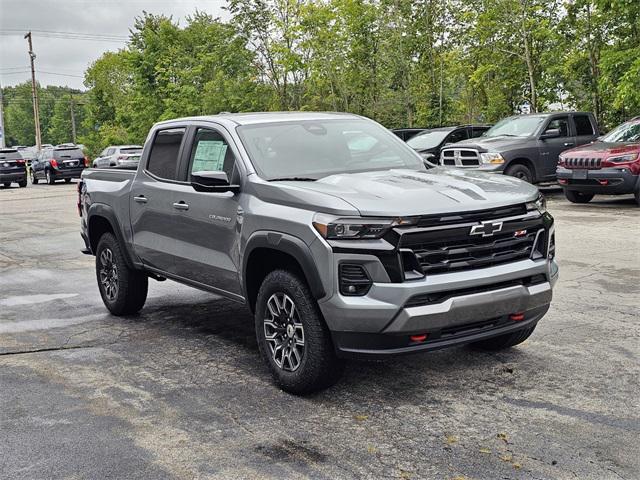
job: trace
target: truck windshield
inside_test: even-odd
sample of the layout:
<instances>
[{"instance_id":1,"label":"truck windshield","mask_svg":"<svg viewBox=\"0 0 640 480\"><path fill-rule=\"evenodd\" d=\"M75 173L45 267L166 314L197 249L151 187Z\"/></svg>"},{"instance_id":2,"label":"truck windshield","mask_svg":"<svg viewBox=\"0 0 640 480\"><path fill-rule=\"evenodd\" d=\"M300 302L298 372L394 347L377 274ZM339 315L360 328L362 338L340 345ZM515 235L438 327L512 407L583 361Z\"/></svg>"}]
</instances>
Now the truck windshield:
<instances>
[{"instance_id":1,"label":"truck windshield","mask_svg":"<svg viewBox=\"0 0 640 480\"><path fill-rule=\"evenodd\" d=\"M445 138L451 131L433 130L435 131L430 131L419 134L411 138L407 141L407 145L415 149L419 150L433 148L437 147Z\"/></svg>"},{"instance_id":2,"label":"truck windshield","mask_svg":"<svg viewBox=\"0 0 640 480\"><path fill-rule=\"evenodd\" d=\"M334 174L403 168L422 170L426 168L418 156L393 134L384 128L370 121L355 119L343 120L311 120L239 126L237 130L256 170L262 178L269 180L292 178L317 179Z\"/></svg>"},{"instance_id":3,"label":"truck windshield","mask_svg":"<svg viewBox=\"0 0 640 480\"><path fill-rule=\"evenodd\" d=\"M632 143L640 142L640 122L628 122L619 126L600 139L604 142L634 142Z\"/></svg>"},{"instance_id":4,"label":"truck windshield","mask_svg":"<svg viewBox=\"0 0 640 480\"><path fill-rule=\"evenodd\" d=\"M526 137L533 135L538 129L546 117L545 116L531 115L532 116L511 117L501 120L482 135L486 137L509 136Z\"/></svg>"}]
</instances>

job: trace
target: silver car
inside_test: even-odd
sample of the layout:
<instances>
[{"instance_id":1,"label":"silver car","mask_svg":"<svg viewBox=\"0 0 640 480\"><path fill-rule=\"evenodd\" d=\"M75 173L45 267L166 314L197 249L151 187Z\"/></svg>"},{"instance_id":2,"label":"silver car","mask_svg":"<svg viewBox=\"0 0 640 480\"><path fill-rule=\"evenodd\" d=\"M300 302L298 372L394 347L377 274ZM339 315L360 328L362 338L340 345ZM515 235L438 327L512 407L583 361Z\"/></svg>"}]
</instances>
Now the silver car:
<instances>
[{"instance_id":1,"label":"silver car","mask_svg":"<svg viewBox=\"0 0 640 480\"><path fill-rule=\"evenodd\" d=\"M123 167L136 168L142 152L142 146L138 145L119 145L117 146L110 146L104 149L98 157L93 161L92 166L94 168L102 168Z\"/></svg>"}]
</instances>

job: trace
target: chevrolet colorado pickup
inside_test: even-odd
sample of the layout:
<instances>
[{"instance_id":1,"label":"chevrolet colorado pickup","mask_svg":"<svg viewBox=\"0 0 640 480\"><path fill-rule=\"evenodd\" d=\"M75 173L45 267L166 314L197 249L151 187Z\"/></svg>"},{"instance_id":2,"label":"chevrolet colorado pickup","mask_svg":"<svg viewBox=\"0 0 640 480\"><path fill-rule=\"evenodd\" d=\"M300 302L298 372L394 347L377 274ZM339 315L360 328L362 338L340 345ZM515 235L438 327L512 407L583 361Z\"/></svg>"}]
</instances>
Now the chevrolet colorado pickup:
<instances>
[{"instance_id":1,"label":"chevrolet colorado pickup","mask_svg":"<svg viewBox=\"0 0 640 480\"><path fill-rule=\"evenodd\" d=\"M613 195L634 194L637 205L640 206L640 117L637 117L619 126L597 141L587 145L566 151L561 154L557 171L558 182L563 188L566 198L573 203L587 203L597 194Z\"/></svg>"},{"instance_id":2,"label":"chevrolet colorado pickup","mask_svg":"<svg viewBox=\"0 0 640 480\"><path fill-rule=\"evenodd\" d=\"M530 183L554 181L560 153L565 150L594 141L599 133L594 115L586 112L555 112L513 116L500 121L478 138L459 142L446 146L441 150L440 161L441 165L510 175Z\"/></svg>"},{"instance_id":3,"label":"chevrolet colorado pickup","mask_svg":"<svg viewBox=\"0 0 640 480\"><path fill-rule=\"evenodd\" d=\"M286 391L299 394L327 387L339 378L345 357L379 358L470 343L486 349L502 349L524 342L548 310L557 276L553 221L537 188L517 179L425 165L418 154L388 130L371 120L348 113L277 113L229 114L171 120L155 124L148 135L137 171L85 169L77 191L85 253L95 255L97 283L106 308L115 315L135 314L145 303L149 278L160 280L167 278L241 302L253 310L258 347L276 382Z\"/></svg>"}]
</instances>

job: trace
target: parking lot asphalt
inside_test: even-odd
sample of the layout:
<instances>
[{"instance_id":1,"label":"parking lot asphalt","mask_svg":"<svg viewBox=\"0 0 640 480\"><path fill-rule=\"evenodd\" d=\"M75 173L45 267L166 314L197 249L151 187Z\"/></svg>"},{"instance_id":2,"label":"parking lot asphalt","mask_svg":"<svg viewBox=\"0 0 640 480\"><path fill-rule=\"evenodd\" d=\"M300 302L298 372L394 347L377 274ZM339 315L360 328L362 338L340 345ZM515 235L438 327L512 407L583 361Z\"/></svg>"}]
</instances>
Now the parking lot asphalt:
<instances>
[{"instance_id":1,"label":"parking lot asphalt","mask_svg":"<svg viewBox=\"0 0 640 480\"><path fill-rule=\"evenodd\" d=\"M640 211L629 197L601 197L586 205L570 205L558 191L548 191L549 209L556 219L558 256L561 272L551 309L529 341L504 353L484 353L463 347L382 362L349 362L343 380L333 388L310 397L294 397L276 389L260 359L248 308L171 282L151 282L148 302L139 316L119 318L106 313L97 289L92 257L82 255L75 201L75 183L0 189L0 479L70 478L233 479L245 478L556 479L628 479L640 477Z\"/></svg>"}]
</instances>

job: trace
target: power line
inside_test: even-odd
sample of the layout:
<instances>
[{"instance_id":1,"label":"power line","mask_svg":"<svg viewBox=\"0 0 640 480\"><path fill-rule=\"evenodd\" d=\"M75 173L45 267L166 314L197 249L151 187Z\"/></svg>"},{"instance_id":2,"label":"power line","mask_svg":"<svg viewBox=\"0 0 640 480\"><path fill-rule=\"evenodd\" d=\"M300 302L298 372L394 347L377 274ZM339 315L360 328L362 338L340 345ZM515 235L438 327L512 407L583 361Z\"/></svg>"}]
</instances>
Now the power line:
<instances>
[{"instance_id":1,"label":"power line","mask_svg":"<svg viewBox=\"0 0 640 480\"><path fill-rule=\"evenodd\" d=\"M129 37L104 34L96 34L76 32L63 32L43 30L30 30L39 36L53 38L78 40L99 41L121 43L127 41ZM24 31L23 29L0 29L0 35L9 35L7 36L16 35L22 35Z\"/></svg>"}]
</instances>

